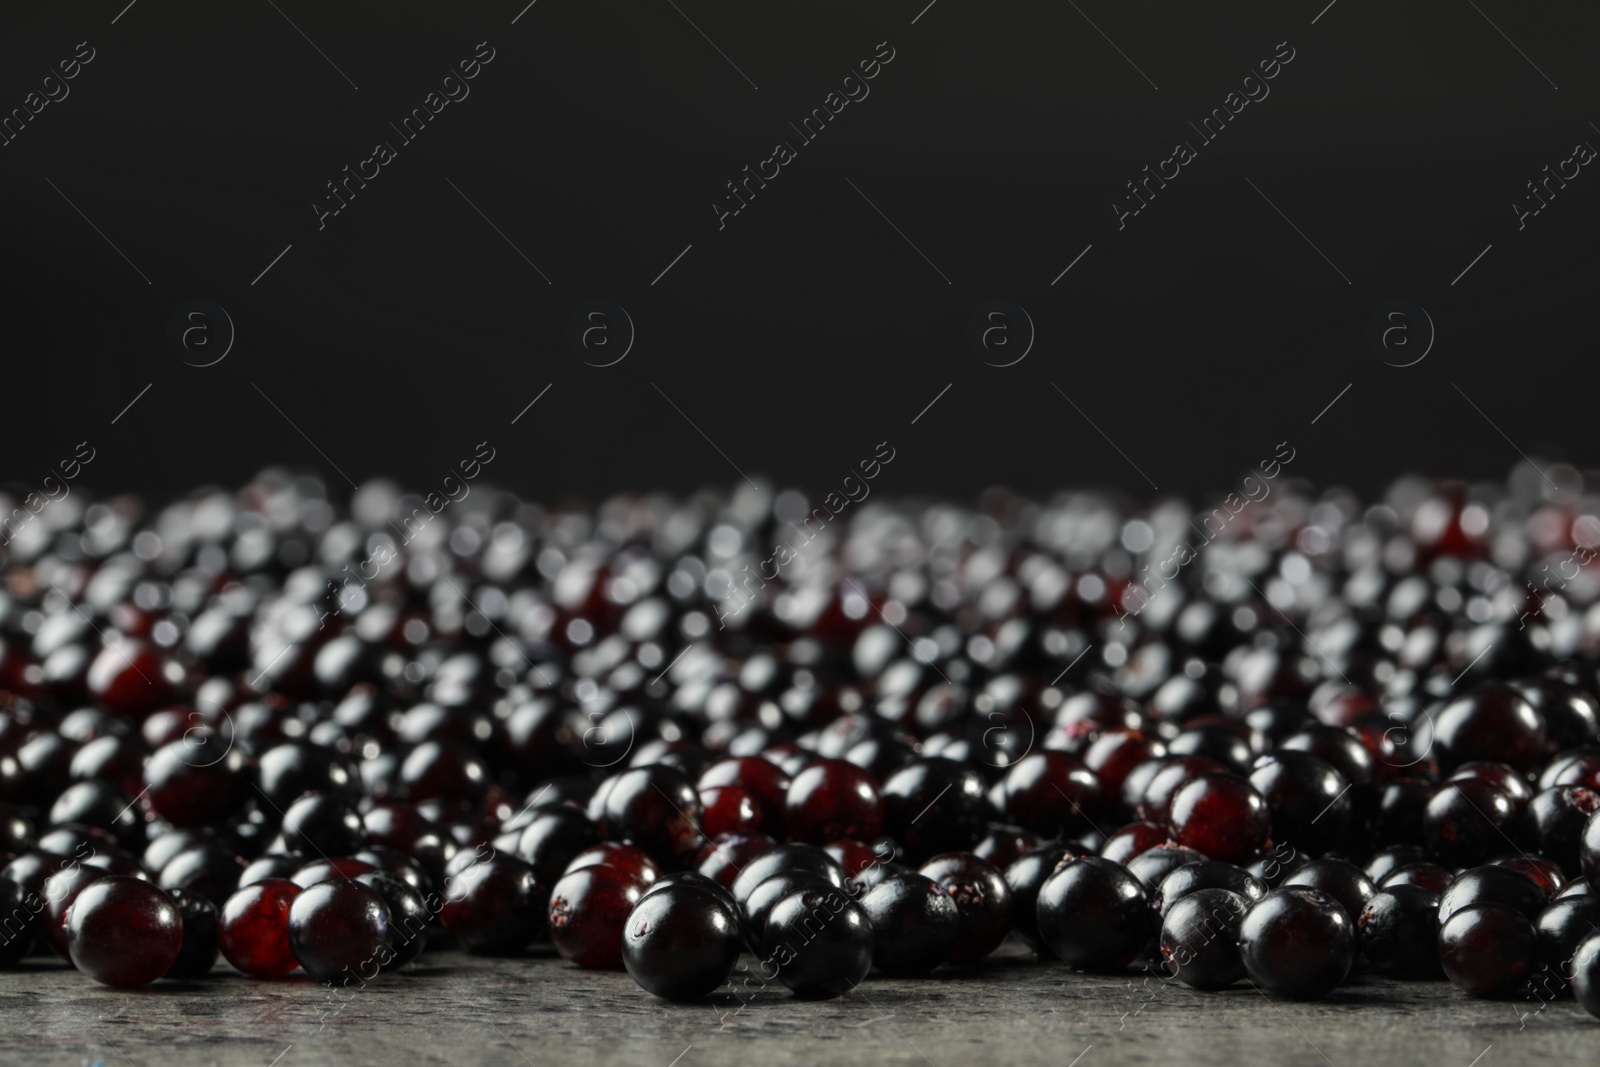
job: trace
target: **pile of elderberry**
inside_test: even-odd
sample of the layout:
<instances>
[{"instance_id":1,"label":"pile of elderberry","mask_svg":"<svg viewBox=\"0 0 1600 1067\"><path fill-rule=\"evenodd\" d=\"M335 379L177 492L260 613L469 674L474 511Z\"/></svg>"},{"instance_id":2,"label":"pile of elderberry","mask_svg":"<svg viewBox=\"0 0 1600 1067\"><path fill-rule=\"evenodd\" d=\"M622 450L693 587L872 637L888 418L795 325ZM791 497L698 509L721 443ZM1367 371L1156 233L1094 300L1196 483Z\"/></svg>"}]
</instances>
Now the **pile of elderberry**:
<instances>
[{"instance_id":1,"label":"pile of elderberry","mask_svg":"<svg viewBox=\"0 0 1600 1067\"><path fill-rule=\"evenodd\" d=\"M1044 502L992 491L974 505L866 503L828 524L793 490L616 497L597 508L541 506L486 487L436 513L388 482L368 483L341 509L317 480L268 471L237 492L200 491L163 507L76 492L5 528L0 621L0 963L55 953L100 982L125 987L208 974L221 956L244 975L361 983L408 965L430 944L505 956L550 948L578 967L624 967L649 992L674 1000L749 995L774 981L803 997L836 997L870 977L975 967L1010 938L1082 972L1141 969L1208 991L1247 981L1282 997L1319 998L1360 972L1452 982L1473 996L1577 1000L1600 1008L1600 564L1600 501L1577 470L1521 468L1502 486L1402 480L1375 502L1285 481L1269 499L1200 513L1170 499L1142 507L1103 493L1066 493Z\"/></svg>"}]
</instances>

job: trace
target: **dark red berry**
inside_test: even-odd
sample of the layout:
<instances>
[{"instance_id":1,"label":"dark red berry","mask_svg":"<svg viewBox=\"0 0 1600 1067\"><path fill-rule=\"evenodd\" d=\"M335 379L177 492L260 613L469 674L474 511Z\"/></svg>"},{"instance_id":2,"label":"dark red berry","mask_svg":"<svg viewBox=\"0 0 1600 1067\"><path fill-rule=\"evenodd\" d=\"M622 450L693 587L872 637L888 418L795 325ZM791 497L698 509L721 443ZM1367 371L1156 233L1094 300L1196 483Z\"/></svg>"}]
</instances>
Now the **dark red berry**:
<instances>
[{"instance_id":1,"label":"dark red berry","mask_svg":"<svg viewBox=\"0 0 1600 1067\"><path fill-rule=\"evenodd\" d=\"M156 814L174 826L187 827L222 821L235 813L253 791L249 785L245 755L237 748L229 748L219 758L205 746L196 746L191 735L160 747L150 758L145 768L146 799ZM213 736L208 744L214 746L223 743Z\"/></svg>"},{"instance_id":2,"label":"dark red berry","mask_svg":"<svg viewBox=\"0 0 1600 1067\"><path fill-rule=\"evenodd\" d=\"M1427 806L1424 825L1428 845L1446 863L1463 866L1482 863L1491 856L1512 847L1517 819L1516 807L1502 789L1483 779L1472 778L1449 782L1441 786Z\"/></svg>"},{"instance_id":3,"label":"dark red berry","mask_svg":"<svg viewBox=\"0 0 1600 1067\"><path fill-rule=\"evenodd\" d=\"M1338 903L1353 921L1361 915L1367 901L1377 889L1361 868L1347 861L1329 858L1322 858L1308 862L1287 876L1280 884L1284 887L1301 887L1316 890Z\"/></svg>"},{"instance_id":4,"label":"dark red berry","mask_svg":"<svg viewBox=\"0 0 1600 1067\"><path fill-rule=\"evenodd\" d=\"M1223 888L1205 888L1183 895L1169 907L1161 922L1160 943L1163 971L1194 988L1205 990L1224 989L1245 976L1245 971L1238 945L1239 929L1251 901L1239 894Z\"/></svg>"},{"instance_id":5,"label":"dark red berry","mask_svg":"<svg viewBox=\"0 0 1600 1067\"><path fill-rule=\"evenodd\" d=\"M784 825L792 840L815 844L821 844L844 838L869 840L877 836L883 826L884 806L877 784L869 772L847 761L823 759L812 763L793 778L786 797Z\"/></svg>"},{"instance_id":6,"label":"dark red berry","mask_svg":"<svg viewBox=\"0 0 1600 1067\"><path fill-rule=\"evenodd\" d=\"M293 900L301 891L300 887L288 879L268 878L240 889L229 897L221 910L218 941L223 956L238 970L251 977L276 977L289 973L299 965L291 947L288 934L288 916Z\"/></svg>"},{"instance_id":7,"label":"dark red berry","mask_svg":"<svg viewBox=\"0 0 1600 1067\"><path fill-rule=\"evenodd\" d=\"M1471 905L1453 913L1441 925L1439 935L1439 957L1446 975L1453 984L1474 997L1494 998L1509 996L1520 990L1539 965L1539 950L1535 926L1520 910L1500 904L1489 903Z\"/></svg>"},{"instance_id":8,"label":"dark red berry","mask_svg":"<svg viewBox=\"0 0 1600 1067\"><path fill-rule=\"evenodd\" d=\"M1437 893L1418 885L1396 884L1379 890L1368 898L1357 920L1358 946L1374 970L1382 974L1403 978L1424 978L1437 976L1440 972L1438 947L1439 897Z\"/></svg>"},{"instance_id":9,"label":"dark red berry","mask_svg":"<svg viewBox=\"0 0 1600 1067\"><path fill-rule=\"evenodd\" d=\"M388 943L392 958L380 968L385 972L396 970L415 959L426 948L428 927L435 915L423 893L401 878L386 871L377 871L356 876L355 881L373 890L382 898L390 916ZM433 896L438 908L442 908L442 901Z\"/></svg>"},{"instance_id":10,"label":"dark red berry","mask_svg":"<svg viewBox=\"0 0 1600 1067\"><path fill-rule=\"evenodd\" d=\"M388 944L390 916L382 898L371 888L347 878L325 880L302 891L290 905L288 929L291 948L304 970L315 979L343 984L371 980L393 956Z\"/></svg>"},{"instance_id":11,"label":"dark red berry","mask_svg":"<svg viewBox=\"0 0 1600 1067\"><path fill-rule=\"evenodd\" d=\"M121 988L138 988L162 977L178 959L183 939L183 921L176 905L166 893L144 880L122 876L106 876L83 888L68 911L67 938L71 960L77 968L101 983Z\"/></svg>"},{"instance_id":12,"label":"dark red berry","mask_svg":"<svg viewBox=\"0 0 1600 1067\"><path fill-rule=\"evenodd\" d=\"M1239 929L1240 954L1250 979L1267 991L1290 999L1307 1000L1322 998L1343 982L1355 958L1355 926L1343 908L1330 898L1312 889L1284 888L1273 891L1250 907Z\"/></svg>"},{"instance_id":13,"label":"dark red berry","mask_svg":"<svg viewBox=\"0 0 1600 1067\"><path fill-rule=\"evenodd\" d=\"M1100 857L1082 857L1060 864L1041 886L1037 903L1037 920L1041 939L1058 958L1074 967L1090 970L1115 970L1127 965L1146 947L1155 931L1155 916L1140 880L1123 868Z\"/></svg>"},{"instance_id":14,"label":"dark red berry","mask_svg":"<svg viewBox=\"0 0 1600 1067\"><path fill-rule=\"evenodd\" d=\"M1531 921L1536 920L1547 905L1547 896L1534 881L1526 875L1503 866L1487 865L1469 869L1457 875L1442 895L1438 919L1442 925L1457 911L1479 904L1494 904L1509 907L1519 912Z\"/></svg>"},{"instance_id":15,"label":"dark red berry","mask_svg":"<svg viewBox=\"0 0 1600 1067\"><path fill-rule=\"evenodd\" d=\"M337 797L321 794L309 794L294 801L284 814L280 830L284 852L313 857L335 857L348 855L362 849L369 840L361 816L350 805Z\"/></svg>"},{"instance_id":16,"label":"dark red berry","mask_svg":"<svg viewBox=\"0 0 1600 1067\"><path fill-rule=\"evenodd\" d=\"M518 953L545 936L545 908L550 899L548 892L539 882L532 867L513 856L497 855L471 863L446 883L438 921L467 951L489 955L509 955Z\"/></svg>"},{"instance_id":17,"label":"dark red berry","mask_svg":"<svg viewBox=\"0 0 1600 1067\"><path fill-rule=\"evenodd\" d=\"M1537 769L1545 741L1545 724L1543 718L1521 691L1511 686L1490 683L1452 701L1433 715L1433 752L1446 772L1473 760L1495 760L1508 764L1520 772L1527 773Z\"/></svg>"},{"instance_id":18,"label":"dark red berry","mask_svg":"<svg viewBox=\"0 0 1600 1067\"><path fill-rule=\"evenodd\" d=\"M1002 795L1007 820L1025 828L1053 837L1064 832L1075 833L1091 826L1099 816L1103 802L1100 784L1075 756L1056 750L1039 750L1022 757L1007 771L1003 780Z\"/></svg>"},{"instance_id":19,"label":"dark red berry","mask_svg":"<svg viewBox=\"0 0 1600 1067\"><path fill-rule=\"evenodd\" d=\"M44 900L44 908L40 915L40 934L47 945L62 958L69 958L67 935L67 913L79 894L90 884L107 876L105 871L89 865L73 864L48 876L43 883L42 896Z\"/></svg>"},{"instance_id":20,"label":"dark red berry","mask_svg":"<svg viewBox=\"0 0 1600 1067\"><path fill-rule=\"evenodd\" d=\"M1249 777L1250 784L1262 795L1270 814L1271 832L1274 840L1294 842L1301 850L1317 856L1340 844L1349 828L1352 810L1349 784L1331 765L1308 752L1284 751L1261 757Z\"/></svg>"},{"instance_id":21,"label":"dark red berry","mask_svg":"<svg viewBox=\"0 0 1600 1067\"><path fill-rule=\"evenodd\" d=\"M958 964L972 963L988 955L999 947L1011 930L1012 905L1010 889L1001 870L970 853L956 852L935 856L920 868L920 873L939 885L947 892L957 908L960 920L958 936L950 955L950 962Z\"/></svg>"},{"instance_id":22,"label":"dark red berry","mask_svg":"<svg viewBox=\"0 0 1600 1067\"><path fill-rule=\"evenodd\" d=\"M550 939L563 958L580 966L593 968L614 967L622 963L622 939L628 917L642 895L644 884L631 873L616 867L598 865L573 870L558 881L553 888L548 902L548 925Z\"/></svg>"},{"instance_id":23,"label":"dark red berry","mask_svg":"<svg viewBox=\"0 0 1600 1067\"><path fill-rule=\"evenodd\" d=\"M665 859L692 855L705 840L700 829L704 814L701 800L688 777L675 768L662 764L630 769L617 776L605 795L601 819L612 838L637 845L652 856Z\"/></svg>"},{"instance_id":24,"label":"dark red berry","mask_svg":"<svg viewBox=\"0 0 1600 1067\"><path fill-rule=\"evenodd\" d=\"M871 921L866 911L838 888L807 888L792 893L774 905L765 931L762 952L764 963L776 968L778 980L802 999L823 999L840 996L855 988L866 977L873 963L874 939Z\"/></svg>"},{"instance_id":25,"label":"dark red berry","mask_svg":"<svg viewBox=\"0 0 1600 1067\"><path fill-rule=\"evenodd\" d=\"M1214 860L1236 863L1258 852L1267 843L1271 826L1266 804L1259 792L1244 779L1227 772L1213 772L1199 777L1182 786L1173 796L1170 817L1173 839L1180 845L1194 849Z\"/></svg>"},{"instance_id":26,"label":"dark red berry","mask_svg":"<svg viewBox=\"0 0 1600 1067\"><path fill-rule=\"evenodd\" d=\"M740 927L730 901L697 886L677 883L644 895L627 918L621 945L622 962L630 975L646 990L670 1001L695 1001L707 996L728 980L741 951Z\"/></svg>"},{"instance_id":27,"label":"dark red berry","mask_svg":"<svg viewBox=\"0 0 1600 1067\"><path fill-rule=\"evenodd\" d=\"M1037 903L1041 888L1058 866L1081 855L1077 850L1059 846L1047 846L1025 853L1005 868L1005 877L1012 896L1012 932L1039 955L1047 955L1049 951L1039 931Z\"/></svg>"},{"instance_id":28,"label":"dark red berry","mask_svg":"<svg viewBox=\"0 0 1600 1067\"><path fill-rule=\"evenodd\" d=\"M961 930L961 911L944 887L921 873L904 873L888 877L862 896L860 902L870 919L874 935L874 966L889 975L924 975L949 959L956 948Z\"/></svg>"},{"instance_id":29,"label":"dark red berry","mask_svg":"<svg viewBox=\"0 0 1600 1067\"><path fill-rule=\"evenodd\" d=\"M1164 877L1151 897L1151 905L1164 916L1177 901L1193 893L1208 889L1223 889L1242 897L1247 903L1261 899L1268 891L1266 884L1240 867L1216 861L1206 860L1180 866Z\"/></svg>"},{"instance_id":30,"label":"dark red berry","mask_svg":"<svg viewBox=\"0 0 1600 1067\"><path fill-rule=\"evenodd\" d=\"M185 979L203 977L210 973L219 955L219 935L220 911L214 903L204 896L189 890L175 889L167 892L178 910L182 925L182 942L179 954L164 976Z\"/></svg>"}]
</instances>

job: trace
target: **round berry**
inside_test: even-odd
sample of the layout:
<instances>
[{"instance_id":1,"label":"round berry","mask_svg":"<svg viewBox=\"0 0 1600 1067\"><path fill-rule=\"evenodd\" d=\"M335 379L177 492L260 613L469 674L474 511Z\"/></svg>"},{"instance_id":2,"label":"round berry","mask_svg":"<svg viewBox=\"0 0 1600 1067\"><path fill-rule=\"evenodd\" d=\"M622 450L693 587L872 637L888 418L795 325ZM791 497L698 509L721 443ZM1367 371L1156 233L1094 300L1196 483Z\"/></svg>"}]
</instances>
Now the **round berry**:
<instances>
[{"instance_id":1,"label":"round berry","mask_svg":"<svg viewBox=\"0 0 1600 1067\"><path fill-rule=\"evenodd\" d=\"M1314 890L1303 888L1279 888L1252 905L1241 923L1239 937L1240 954L1250 979L1267 991L1289 999L1308 1000L1321 998L1341 984L1353 964L1355 953L1355 928L1347 913L1336 901Z\"/></svg>"},{"instance_id":2,"label":"round berry","mask_svg":"<svg viewBox=\"0 0 1600 1067\"><path fill-rule=\"evenodd\" d=\"M121 988L137 988L163 977L177 960L183 943L183 920L176 905L166 893L146 881L126 876L106 876L83 888L68 911L67 938L71 961L80 970L101 983Z\"/></svg>"}]
</instances>

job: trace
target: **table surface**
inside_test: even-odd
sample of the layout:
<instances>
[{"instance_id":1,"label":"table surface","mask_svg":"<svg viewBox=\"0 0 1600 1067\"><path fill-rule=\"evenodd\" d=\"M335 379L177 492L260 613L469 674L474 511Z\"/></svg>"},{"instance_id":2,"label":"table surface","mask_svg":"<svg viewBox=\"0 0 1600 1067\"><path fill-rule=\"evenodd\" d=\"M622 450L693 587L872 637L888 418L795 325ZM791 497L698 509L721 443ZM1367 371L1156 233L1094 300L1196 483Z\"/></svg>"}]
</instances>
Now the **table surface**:
<instances>
[{"instance_id":1,"label":"table surface","mask_svg":"<svg viewBox=\"0 0 1600 1067\"><path fill-rule=\"evenodd\" d=\"M969 1067L972 1063L1096 1067L1117 1063L1347 1067L1392 1063L1495 1067L1505 1062L1590 1062L1600 1041L1600 1024L1569 1000L1546 1004L1471 1000L1445 982L1400 982L1358 977L1324 1001L1302 1004L1269 999L1249 985L1207 994L1155 978L1080 975L1059 964L1040 963L1010 943L976 970L913 980L873 979L842 999L799 1002L775 983L696 1005L675 1005L650 997L622 971L584 971L551 956L492 960L449 950L428 954L401 973L339 992L303 977L248 981L223 963L202 983L161 982L136 993L108 989L54 960L34 959L0 977L0 1062L37 1064L174 1065L247 1064L257 1067L302 1067L334 1063L520 1065L625 1063L656 1067L885 1063L930 1067Z\"/></svg>"}]
</instances>

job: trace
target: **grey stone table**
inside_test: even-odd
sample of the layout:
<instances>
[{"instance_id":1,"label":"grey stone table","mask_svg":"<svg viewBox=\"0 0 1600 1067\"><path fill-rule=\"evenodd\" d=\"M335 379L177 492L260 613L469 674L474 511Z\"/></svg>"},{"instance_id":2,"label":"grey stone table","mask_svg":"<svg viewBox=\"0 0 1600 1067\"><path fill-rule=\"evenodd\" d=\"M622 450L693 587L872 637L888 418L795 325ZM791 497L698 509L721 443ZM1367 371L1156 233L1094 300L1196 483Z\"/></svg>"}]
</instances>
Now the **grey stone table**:
<instances>
[{"instance_id":1,"label":"grey stone table","mask_svg":"<svg viewBox=\"0 0 1600 1067\"><path fill-rule=\"evenodd\" d=\"M1158 980L1078 975L1061 966L1039 964L1010 944L976 972L919 980L873 980L838 1001L802 1002L752 977L745 992L702 1005L676 1006L647 996L625 973L580 971L555 958L483 959L449 951L428 954L406 971L339 994L304 978L247 981L222 963L204 983L162 982L134 994L110 990L54 961L38 960L0 976L0 1063L130 1066L231 1064L278 1067L346 1064L582 1065L623 1063L655 1067L778 1067L789 1064L905 1064L914 1067L973 1067L977 1064L1100 1067L1121 1063L1344 1067L1395 1063L1490 1067L1512 1062L1593 1062L1600 1057L1600 1024L1568 1000L1547 1005L1473 1001L1444 982L1356 981L1314 1005L1272 1001L1248 985L1209 995Z\"/></svg>"}]
</instances>

